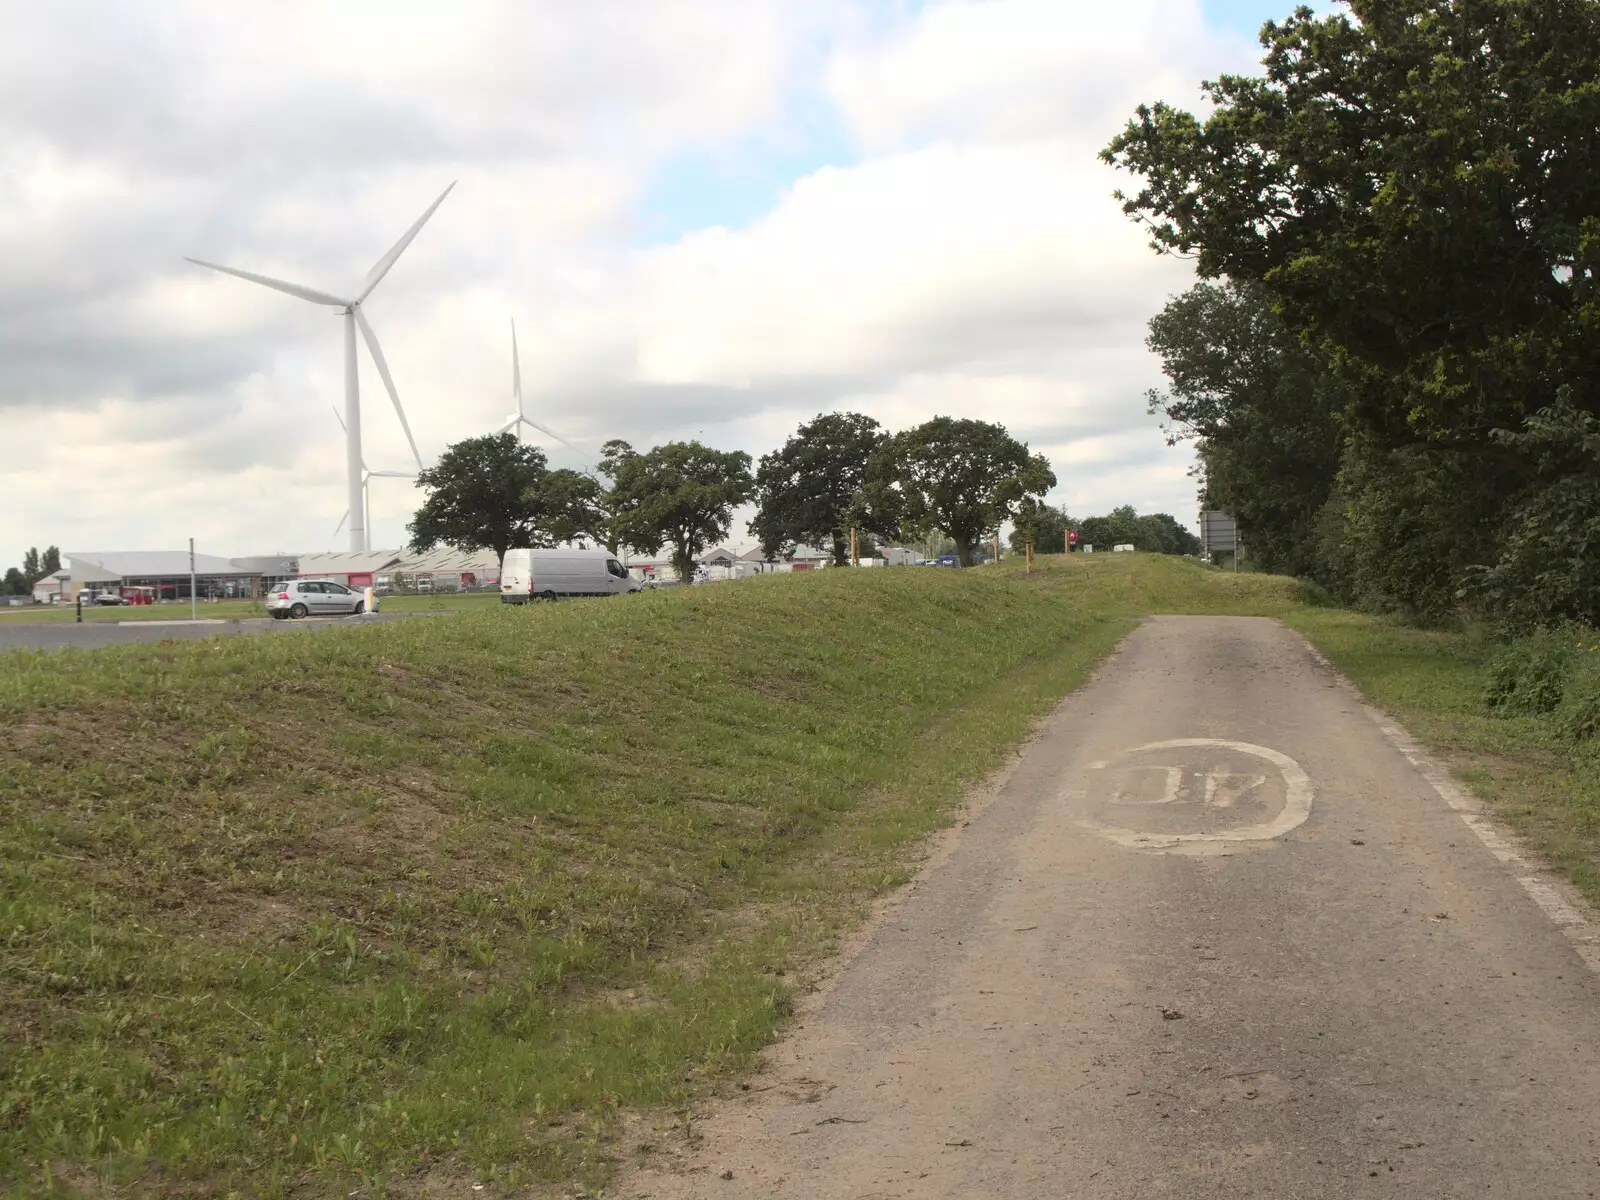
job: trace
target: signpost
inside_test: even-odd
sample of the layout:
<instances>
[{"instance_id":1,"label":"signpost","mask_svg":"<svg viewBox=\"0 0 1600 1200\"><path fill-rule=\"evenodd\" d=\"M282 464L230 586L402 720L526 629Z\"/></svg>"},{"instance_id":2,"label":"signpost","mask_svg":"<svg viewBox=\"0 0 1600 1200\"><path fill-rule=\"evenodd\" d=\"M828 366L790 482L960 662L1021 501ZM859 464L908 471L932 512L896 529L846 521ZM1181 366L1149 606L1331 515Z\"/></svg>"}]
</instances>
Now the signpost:
<instances>
[{"instance_id":1,"label":"signpost","mask_svg":"<svg viewBox=\"0 0 1600 1200\"><path fill-rule=\"evenodd\" d=\"M1200 532L1203 548L1207 554L1228 553L1232 555L1234 569L1237 573L1240 542L1236 520L1232 515L1218 511L1201 511L1200 516Z\"/></svg>"},{"instance_id":2,"label":"signpost","mask_svg":"<svg viewBox=\"0 0 1600 1200\"><path fill-rule=\"evenodd\" d=\"M197 607L196 578L194 548L194 540L191 536L189 540L189 558L191 593L191 619L197 620Z\"/></svg>"}]
</instances>

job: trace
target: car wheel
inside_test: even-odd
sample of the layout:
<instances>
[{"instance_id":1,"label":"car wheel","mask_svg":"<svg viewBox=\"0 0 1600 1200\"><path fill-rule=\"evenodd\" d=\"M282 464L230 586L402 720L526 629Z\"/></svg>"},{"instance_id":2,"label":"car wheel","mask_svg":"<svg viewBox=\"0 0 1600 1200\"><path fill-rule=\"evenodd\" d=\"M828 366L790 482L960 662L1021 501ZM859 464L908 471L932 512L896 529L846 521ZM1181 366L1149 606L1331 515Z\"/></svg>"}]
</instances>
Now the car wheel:
<instances>
[{"instance_id":1,"label":"car wheel","mask_svg":"<svg viewBox=\"0 0 1600 1200\"><path fill-rule=\"evenodd\" d=\"M365 611L364 602L358 601L355 605L353 611L353 615L363 615Z\"/></svg>"},{"instance_id":2,"label":"car wheel","mask_svg":"<svg viewBox=\"0 0 1600 1200\"><path fill-rule=\"evenodd\" d=\"M306 605L302 603L295 603L289 611L289 615L295 619L302 619L308 616L308 609Z\"/></svg>"}]
</instances>

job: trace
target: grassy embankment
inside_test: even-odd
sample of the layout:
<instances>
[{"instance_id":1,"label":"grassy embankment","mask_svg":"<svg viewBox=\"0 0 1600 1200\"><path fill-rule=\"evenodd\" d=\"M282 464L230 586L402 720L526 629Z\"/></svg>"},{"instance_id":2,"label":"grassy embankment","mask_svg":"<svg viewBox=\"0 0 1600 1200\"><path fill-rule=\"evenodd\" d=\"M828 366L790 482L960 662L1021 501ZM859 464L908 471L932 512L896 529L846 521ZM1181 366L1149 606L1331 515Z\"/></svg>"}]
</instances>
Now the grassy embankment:
<instances>
[{"instance_id":1,"label":"grassy embankment","mask_svg":"<svg viewBox=\"0 0 1600 1200\"><path fill-rule=\"evenodd\" d=\"M68 1193L124 1184L130 1193L417 1194L482 1180L490 1192L603 1178L619 1108L677 1107L744 1066L782 1023L794 979L914 865L920 837L948 821L965 790L1145 612L1251 612L1284 617L1451 761L1595 892L1594 772L1560 751L1546 722L1489 717L1482 701L1484 646L1467 635L1418 632L1338 611L1300 607L1294 583L1139 555L1052 561L1030 578L1003 569L834 572L527 610L474 605L450 620L335 629L314 639L232 638L63 655L0 656L0 1023L0 1186Z\"/></svg>"},{"instance_id":2,"label":"grassy embankment","mask_svg":"<svg viewBox=\"0 0 1600 1200\"><path fill-rule=\"evenodd\" d=\"M828 572L525 610L480 606L446 620L336 629L313 638L222 638L66 655L16 652L0 658L0 930L0 1182L23 1192L126 1186L131 1193L340 1194L487 1182L490 1190L602 1178L618 1108L681 1105L716 1077L743 1068L782 1022L796 974L914 867L918 838L949 820L964 791L1129 629L1128 612L1281 607L1293 585L1162 561L1103 560L1038 570Z\"/></svg>"},{"instance_id":3,"label":"grassy embankment","mask_svg":"<svg viewBox=\"0 0 1600 1200\"><path fill-rule=\"evenodd\" d=\"M498 592L451 593L443 592L434 594L409 594L381 597L380 608L387 612L436 611L461 608L472 609L497 604ZM83 608L83 623L145 620L189 620L192 607L185 601L150 605L91 606ZM202 600L193 610L200 620L236 620L267 617L265 605L257 600ZM0 623L73 623L77 617L76 606L68 604L17 608L0 608Z\"/></svg>"}]
</instances>

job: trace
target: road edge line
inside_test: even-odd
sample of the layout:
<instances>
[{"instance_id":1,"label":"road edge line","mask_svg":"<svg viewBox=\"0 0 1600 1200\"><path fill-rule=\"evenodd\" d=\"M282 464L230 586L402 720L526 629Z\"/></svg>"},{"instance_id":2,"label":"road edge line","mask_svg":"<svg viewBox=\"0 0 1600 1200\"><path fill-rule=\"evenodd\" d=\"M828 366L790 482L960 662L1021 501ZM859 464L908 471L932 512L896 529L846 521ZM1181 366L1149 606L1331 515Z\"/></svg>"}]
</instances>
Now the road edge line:
<instances>
[{"instance_id":1,"label":"road edge line","mask_svg":"<svg viewBox=\"0 0 1600 1200\"><path fill-rule=\"evenodd\" d=\"M1308 640L1304 642L1311 656L1356 694L1365 714L1484 846L1511 874L1520 887L1567 940L1589 971L1600 976L1600 928L1588 903L1531 850L1521 837L1500 821L1485 802L1467 792L1409 731L1391 716L1367 701L1357 685Z\"/></svg>"}]
</instances>

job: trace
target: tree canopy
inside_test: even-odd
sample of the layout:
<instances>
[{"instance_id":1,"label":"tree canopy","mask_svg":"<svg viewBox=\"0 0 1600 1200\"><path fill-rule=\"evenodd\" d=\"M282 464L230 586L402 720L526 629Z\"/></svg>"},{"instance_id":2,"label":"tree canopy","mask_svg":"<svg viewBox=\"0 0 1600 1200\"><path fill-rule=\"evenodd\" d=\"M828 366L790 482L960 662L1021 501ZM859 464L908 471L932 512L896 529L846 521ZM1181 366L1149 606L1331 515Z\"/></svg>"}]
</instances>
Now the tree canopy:
<instances>
[{"instance_id":1,"label":"tree canopy","mask_svg":"<svg viewBox=\"0 0 1600 1200\"><path fill-rule=\"evenodd\" d=\"M436 465L419 473L416 484L429 492L409 526L412 552L425 553L441 542L462 551L492 549L499 559L512 547L550 547L583 535L596 536L600 523L598 482L568 469L550 470L544 452L507 432L467 439L448 447Z\"/></svg>"},{"instance_id":2,"label":"tree canopy","mask_svg":"<svg viewBox=\"0 0 1600 1200\"><path fill-rule=\"evenodd\" d=\"M748 453L716 451L696 441L667 443L641 454L624 441L614 440L605 444L599 469L613 481L608 493L609 539L643 554L656 554L665 544L672 547L672 563L681 581L692 580L700 553L728 535L734 508L751 498L754 488Z\"/></svg>"},{"instance_id":3,"label":"tree canopy","mask_svg":"<svg viewBox=\"0 0 1600 1200\"><path fill-rule=\"evenodd\" d=\"M781 449L762 457L755 479L756 517L749 525L750 532L759 539L763 553L769 558L791 551L801 542L831 548L836 565L849 562L848 530L854 526L867 535L888 533L884 523L861 502L867 463L887 436L875 419L856 413L827 413L803 424Z\"/></svg>"},{"instance_id":4,"label":"tree canopy","mask_svg":"<svg viewBox=\"0 0 1600 1200\"><path fill-rule=\"evenodd\" d=\"M1318 448L1316 473L1325 470L1329 411L1337 413L1341 458L1328 499L1314 522L1307 517L1314 489L1302 488L1275 514L1258 507L1243 523L1275 522L1284 562L1311 563L1358 599L1436 615L1456 603L1475 567L1498 563L1514 513L1532 514L1546 497L1575 493L1569 474L1594 469L1581 455L1540 456L1553 422L1583 435L1573 421L1600 409L1600 4L1581 0L1351 0L1351 13L1318 18L1306 7L1262 30L1263 76L1225 76L1203 87L1212 112L1204 120L1162 103L1142 108L1102 155L1142 181L1123 209L1149 230L1157 251L1194 256L1202 277L1230 280L1239 291L1195 298L1194 307L1238 299L1281 322L1284 337L1269 332L1273 371L1313 372L1300 400L1251 376L1247 361L1225 362L1227 407L1203 454L1208 476L1248 505L1291 457L1295 437ZM1215 304L1204 342L1219 354L1234 341ZM1184 339L1156 328L1180 369ZM1174 401L1204 415L1179 385Z\"/></svg>"},{"instance_id":5,"label":"tree canopy","mask_svg":"<svg viewBox=\"0 0 1600 1200\"><path fill-rule=\"evenodd\" d=\"M974 550L985 537L1017 514L1025 497L1042 497L1057 481L1045 456L1032 453L998 424L942 416L885 439L868 464L862 501L885 527L887 536L912 536L929 529L940 529L954 542L961 565L972 566Z\"/></svg>"}]
</instances>

